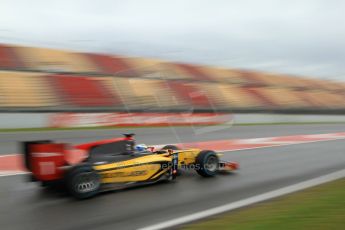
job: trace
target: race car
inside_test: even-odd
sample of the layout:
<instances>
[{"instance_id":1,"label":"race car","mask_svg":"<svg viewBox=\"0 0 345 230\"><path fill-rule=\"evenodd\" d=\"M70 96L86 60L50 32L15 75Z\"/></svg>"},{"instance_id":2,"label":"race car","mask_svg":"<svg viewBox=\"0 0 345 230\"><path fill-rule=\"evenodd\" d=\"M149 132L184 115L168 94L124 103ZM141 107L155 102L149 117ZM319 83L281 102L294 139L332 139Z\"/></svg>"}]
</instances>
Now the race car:
<instances>
[{"instance_id":1,"label":"race car","mask_svg":"<svg viewBox=\"0 0 345 230\"><path fill-rule=\"evenodd\" d=\"M76 198L81 199L90 198L103 191L113 190L154 183L164 180L168 181L175 180L179 172L180 168L193 168L200 175L204 177L212 177L221 171L233 171L238 169L238 163L220 161L219 154L211 150L189 149L185 149L181 150L177 147L173 145L168 145L158 150L153 147L147 147L144 145L136 145L134 137L134 134L124 134L124 137L99 141L73 146L63 143L58 143L48 140L22 142L25 165L29 172L31 181L39 181L44 186L57 183L63 184L69 193ZM76 150L81 151L87 155L79 162L72 164L67 160L71 155L76 153Z\"/></svg>"}]
</instances>

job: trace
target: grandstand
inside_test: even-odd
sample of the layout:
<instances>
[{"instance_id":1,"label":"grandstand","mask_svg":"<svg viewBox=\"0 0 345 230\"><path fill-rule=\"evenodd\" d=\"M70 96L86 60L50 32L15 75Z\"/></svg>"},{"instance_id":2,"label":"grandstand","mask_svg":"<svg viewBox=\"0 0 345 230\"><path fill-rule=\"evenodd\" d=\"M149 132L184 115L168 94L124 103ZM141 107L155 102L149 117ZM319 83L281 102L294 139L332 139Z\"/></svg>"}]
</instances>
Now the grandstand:
<instances>
[{"instance_id":1,"label":"grandstand","mask_svg":"<svg viewBox=\"0 0 345 230\"><path fill-rule=\"evenodd\" d=\"M53 49L15 46L0 44L0 110L5 111L17 110L30 111L90 111L95 110L120 111L137 110L178 111L194 109L201 111L242 111L246 112L257 111L298 112L336 112L343 113L345 109L345 84L339 82L277 74L223 68L170 62L155 59L135 58L103 54L81 53Z\"/></svg>"}]
</instances>

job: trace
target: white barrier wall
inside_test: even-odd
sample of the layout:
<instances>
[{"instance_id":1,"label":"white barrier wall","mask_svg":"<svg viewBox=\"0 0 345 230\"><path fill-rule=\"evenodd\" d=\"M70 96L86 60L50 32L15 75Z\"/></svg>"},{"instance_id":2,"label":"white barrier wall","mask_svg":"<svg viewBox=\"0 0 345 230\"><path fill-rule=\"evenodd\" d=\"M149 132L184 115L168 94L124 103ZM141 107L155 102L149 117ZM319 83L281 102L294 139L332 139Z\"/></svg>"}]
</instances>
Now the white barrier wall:
<instances>
[{"instance_id":1,"label":"white barrier wall","mask_svg":"<svg viewBox=\"0 0 345 230\"><path fill-rule=\"evenodd\" d=\"M0 129L24 128L40 128L47 127L49 122L49 118L50 114L40 113L0 113Z\"/></svg>"},{"instance_id":2,"label":"white barrier wall","mask_svg":"<svg viewBox=\"0 0 345 230\"><path fill-rule=\"evenodd\" d=\"M304 115L296 114L263 114L259 113L261 114L234 114L234 122L235 124L258 123L287 123L292 122L290 123L295 123L301 122L299 123L316 122L345 122L345 115L312 115L308 114Z\"/></svg>"},{"instance_id":3,"label":"white barrier wall","mask_svg":"<svg viewBox=\"0 0 345 230\"><path fill-rule=\"evenodd\" d=\"M306 122L345 122L345 115L304 115L282 114L234 114L231 116L227 116L233 119L234 124L259 123L267 123ZM62 121L65 119L70 119L70 117L61 117L62 114L52 113L0 113L0 129L25 128L37 128L52 127L57 120L53 120L58 116ZM89 120L85 116L85 114L79 114L79 116L84 116L83 122L83 126L94 126L95 121L94 118L98 116L92 115L92 118L88 124L85 120ZM192 120L199 119L199 115L196 117L192 118ZM120 122L114 122L118 125ZM220 120L224 121L224 117ZM97 122L102 124L102 121ZM171 113L169 116L171 117Z\"/></svg>"}]
</instances>

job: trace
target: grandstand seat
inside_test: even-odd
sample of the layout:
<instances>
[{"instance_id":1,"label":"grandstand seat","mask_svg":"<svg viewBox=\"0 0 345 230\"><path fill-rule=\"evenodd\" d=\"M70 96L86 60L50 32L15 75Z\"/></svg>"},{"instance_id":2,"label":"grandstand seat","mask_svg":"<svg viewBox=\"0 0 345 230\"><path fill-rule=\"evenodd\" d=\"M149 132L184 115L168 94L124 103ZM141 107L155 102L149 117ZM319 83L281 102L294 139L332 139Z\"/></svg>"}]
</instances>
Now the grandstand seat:
<instances>
[{"instance_id":1,"label":"grandstand seat","mask_svg":"<svg viewBox=\"0 0 345 230\"><path fill-rule=\"evenodd\" d=\"M125 78L116 77L114 78L110 78L112 82L109 81L108 86L112 87L112 90L116 92L120 95L123 102L126 107L131 108L143 108L141 109L150 108L172 108L184 105L183 103L177 99L173 93L168 88L163 80L148 79L132 78L131 79Z\"/></svg>"},{"instance_id":2,"label":"grandstand seat","mask_svg":"<svg viewBox=\"0 0 345 230\"><path fill-rule=\"evenodd\" d=\"M228 86L227 89L227 96L232 99L235 100L238 105L241 105L241 107L254 108L264 108L268 105L260 98L256 97L252 94L250 92L249 94L247 88L239 86Z\"/></svg>"},{"instance_id":3,"label":"grandstand seat","mask_svg":"<svg viewBox=\"0 0 345 230\"><path fill-rule=\"evenodd\" d=\"M242 78L246 79L249 85L250 84L252 86L265 86L267 83L260 75L255 72L251 71L242 70L238 70L238 71Z\"/></svg>"},{"instance_id":4,"label":"grandstand seat","mask_svg":"<svg viewBox=\"0 0 345 230\"><path fill-rule=\"evenodd\" d=\"M122 58L118 56L113 56L101 54L86 54L90 60L98 66L102 73L107 74L111 74L120 76L131 77L138 77L138 74L126 61L127 58Z\"/></svg>"},{"instance_id":5,"label":"grandstand seat","mask_svg":"<svg viewBox=\"0 0 345 230\"><path fill-rule=\"evenodd\" d=\"M293 109L298 108L305 108L309 106L304 100L296 95L293 89L277 87L263 87L257 89L261 94L265 96L265 98L269 98L278 108L289 108Z\"/></svg>"},{"instance_id":6,"label":"grandstand seat","mask_svg":"<svg viewBox=\"0 0 345 230\"><path fill-rule=\"evenodd\" d=\"M191 80L189 81L195 80L194 77L188 74L186 74L188 73L174 64L174 63L163 62L155 66L155 70L159 72L157 72L158 74L156 75L162 79L169 80Z\"/></svg>"},{"instance_id":7,"label":"grandstand seat","mask_svg":"<svg viewBox=\"0 0 345 230\"><path fill-rule=\"evenodd\" d=\"M282 85L278 78L274 77L273 75L269 73L260 72L256 72L251 75L257 79L257 80L261 82L261 85L268 86L275 86L279 87L279 86L283 87L287 86L283 84Z\"/></svg>"},{"instance_id":8,"label":"grandstand seat","mask_svg":"<svg viewBox=\"0 0 345 230\"><path fill-rule=\"evenodd\" d=\"M213 102L211 101L210 100L207 94L207 92L197 87L198 84L189 83L187 82L173 81L169 81L167 82L172 91L174 91L177 98L179 98L192 105L199 108L209 108L211 107Z\"/></svg>"},{"instance_id":9,"label":"grandstand seat","mask_svg":"<svg viewBox=\"0 0 345 230\"><path fill-rule=\"evenodd\" d=\"M218 68L208 66L202 67L201 67L205 73L206 72L210 77L212 80L223 83L240 84L247 84L250 82L249 80L242 77L240 72L235 70L220 68Z\"/></svg>"},{"instance_id":10,"label":"grandstand seat","mask_svg":"<svg viewBox=\"0 0 345 230\"><path fill-rule=\"evenodd\" d=\"M314 88L316 89L323 90L335 91L333 92L344 90L344 86L342 86L340 82L331 81L329 80L317 79L313 79L313 82L319 86Z\"/></svg>"},{"instance_id":11,"label":"grandstand seat","mask_svg":"<svg viewBox=\"0 0 345 230\"><path fill-rule=\"evenodd\" d=\"M84 76L62 75L51 75L52 82L55 86L59 92L61 97L64 98L65 103L73 106L88 107L94 107L119 106L121 102L117 96L106 87L106 82L101 78Z\"/></svg>"},{"instance_id":12,"label":"grandstand seat","mask_svg":"<svg viewBox=\"0 0 345 230\"><path fill-rule=\"evenodd\" d=\"M324 104L326 104L326 108L328 107L333 109L342 108L340 109L345 109L345 95L340 94L322 90L323 91L319 91L315 92L320 99L321 97L323 101L324 99Z\"/></svg>"},{"instance_id":13,"label":"grandstand seat","mask_svg":"<svg viewBox=\"0 0 345 230\"><path fill-rule=\"evenodd\" d=\"M20 69L24 67L23 65L18 58L13 50L13 47L8 46L0 44L0 69L10 69L14 70L16 69Z\"/></svg>"},{"instance_id":14,"label":"grandstand seat","mask_svg":"<svg viewBox=\"0 0 345 230\"><path fill-rule=\"evenodd\" d=\"M313 106L315 108L325 108L323 109L332 108L334 109L339 108L345 108L345 99L343 95L341 95L322 90L316 90L318 89L314 90L308 90L300 91L299 93L304 99L309 101Z\"/></svg>"},{"instance_id":15,"label":"grandstand seat","mask_svg":"<svg viewBox=\"0 0 345 230\"><path fill-rule=\"evenodd\" d=\"M190 76L186 74L187 73L174 65L174 64L166 62L160 62L156 60L152 59L136 58L128 58L127 57L126 62L133 70L134 68L137 73L136 77L139 77L156 79L171 80L182 79L189 80L187 79L193 80L193 77Z\"/></svg>"},{"instance_id":16,"label":"grandstand seat","mask_svg":"<svg viewBox=\"0 0 345 230\"><path fill-rule=\"evenodd\" d=\"M0 92L1 98L0 102L1 106L6 107L40 107L55 106L59 105L56 95L54 92L53 87L50 87L47 77L40 74L34 73L14 72L0 71Z\"/></svg>"},{"instance_id":17,"label":"grandstand seat","mask_svg":"<svg viewBox=\"0 0 345 230\"><path fill-rule=\"evenodd\" d=\"M21 59L26 67L31 70L43 71L50 72L74 72L79 73L84 72L97 72L99 71L95 65L87 59L87 57L82 54L44 48L18 47L15 48L16 53Z\"/></svg>"},{"instance_id":18,"label":"grandstand seat","mask_svg":"<svg viewBox=\"0 0 345 230\"><path fill-rule=\"evenodd\" d=\"M215 106L221 108L236 109L245 109L243 108L251 109L262 108L266 105L262 101L254 97L243 89L242 87L236 84L232 84L210 83L200 83L199 87L204 89L207 93L211 100Z\"/></svg>"},{"instance_id":19,"label":"grandstand seat","mask_svg":"<svg viewBox=\"0 0 345 230\"><path fill-rule=\"evenodd\" d=\"M127 57L126 62L131 68L136 70L141 73L144 72L155 70L159 70L160 69L159 67L162 62L154 59L140 58L128 58Z\"/></svg>"},{"instance_id":20,"label":"grandstand seat","mask_svg":"<svg viewBox=\"0 0 345 230\"><path fill-rule=\"evenodd\" d=\"M264 110L279 109L345 109L345 84L340 82L279 74L220 68L162 61L153 59L126 57L87 53L77 53L44 48L36 48L2 45L0 43L0 106L5 107L36 107L59 106L67 105L73 107L107 107L145 109L150 108L187 108L191 106L203 109L223 108L225 109L238 108L242 110L251 109L260 109ZM52 72L57 74L49 76Z\"/></svg>"},{"instance_id":21,"label":"grandstand seat","mask_svg":"<svg viewBox=\"0 0 345 230\"><path fill-rule=\"evenodd\" d=\"M212 77L208 75L208 73L203 71L201 67L194 65L178 63L175 64L175 66L180 69L188 75L195 79L193 80L206 81L211 81L212 79Z\"/></svg>"},{"instance_id":22,"label":"grandstand seat","mask_svg":"<svg viewBox=\"0 0 345 230\"><path fill-rule=\"evenodd\" d=\"M265 95L262 91L263 91L263 87L242 87L243 90L249 95L251 95L251 97L255 98L261 102L264 106L264 108L268 109L278 107L278 106L269 95Z\"/></svg>"},{"instance_id":23,"label":"grandstand seat","mask_svg":"<svg viewBox=\"0 0 345 230\"><path fill-rule=\"evenodd\" d=\"M296 77L287 75L275 74L270 73L266 75L266 77L271 79L271 84L268 85L271 86L283 88L308 88L308 84L303 79Z\"/></svg>"}]
</instances>

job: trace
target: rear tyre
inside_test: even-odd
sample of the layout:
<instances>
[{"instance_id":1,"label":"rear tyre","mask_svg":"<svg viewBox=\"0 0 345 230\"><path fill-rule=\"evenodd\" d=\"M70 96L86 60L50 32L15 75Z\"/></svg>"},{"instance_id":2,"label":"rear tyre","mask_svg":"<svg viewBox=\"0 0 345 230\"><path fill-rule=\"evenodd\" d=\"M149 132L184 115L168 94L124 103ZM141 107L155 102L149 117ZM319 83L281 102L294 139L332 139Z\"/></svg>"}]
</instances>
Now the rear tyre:
<instances>
[{"instance_id":1,"label":"rear tyre","mask_svg":"<svg viewBox=\"0 0 345 230\"><path fill-rule=\"evenodd\" d=\"M41 181L40 184L42 188L47 188L45 187L51 186L49 185L51 184L46 181Z\"/></svg>"},{"instance_id":2,"label":"rear tyre","mask_svg":"<svg viewBox=\"0 0 345 230\"><path fill-rule=\"evenodd\" d=\"M100 176L93 170L91 166L85 165L81 165L83 166L78 166L72 169L67 175L66 182L66 186L69 193L73 196L78 199L84 199L92 197L96 195L99 191L101 183L100 182Z\"/></svg>"},{"instance_id":3,"label":"rear tyre","mask_svg":"<svg viewBox=\"0 0 345 230\"><path fill-rule=\"evenodd\" d=\"M179 150L179 148L177 146L173 145L167 145L163 147L162 150L169 150L167 149L175 150Z\"/></svg>"},{"instance_id":4,"label":"rear tyre","mask_svg":"<svg viewBox=\"0 0 345 230\"><path fill-rule=\"evenodd\" d=\"M216 175L218 171L219 167L219 159L217 155L214 151L206 150L204 150L200 152L196 159L196 172L200 175L204 177L212 177Z\"/></svg>"}]
</instances>

